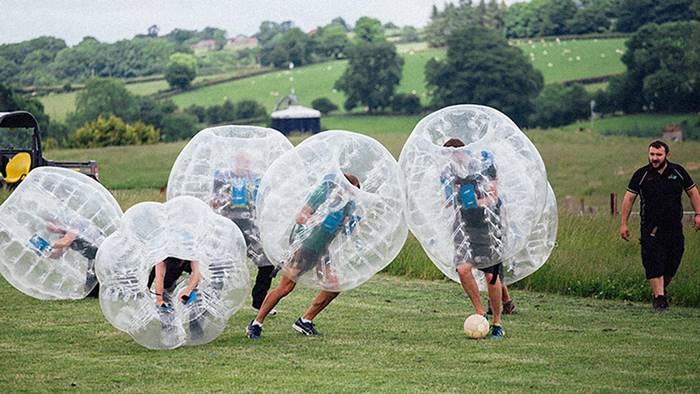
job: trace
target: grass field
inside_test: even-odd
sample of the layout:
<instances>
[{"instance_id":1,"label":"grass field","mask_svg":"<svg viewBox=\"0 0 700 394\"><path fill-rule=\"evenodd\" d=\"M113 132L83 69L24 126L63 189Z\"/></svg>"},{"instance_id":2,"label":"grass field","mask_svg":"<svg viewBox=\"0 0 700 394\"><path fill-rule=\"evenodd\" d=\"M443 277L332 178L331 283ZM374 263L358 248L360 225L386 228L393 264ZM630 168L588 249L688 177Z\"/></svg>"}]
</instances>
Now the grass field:
<instances>
[{"instance_id":1,"label":"grass field","mask_svg":"<svg viewBox=\"0 0 700 394\"><path fill-rule=\"evenodd\" d=\"M333 85L346 68L347 61L333 61L324 63L266 74L211 86L180 94L173 97L178 106L185 107L194 104L208 106L223 103L227 98L234 101L245 99L255 99L271 110L280 97L288 94L294 88L303 105L309 106L314 99L320 97L328 97L342 109L344 95L340 92L334 91ZM553 42L524 42L517 45L543 74L547 83L619 73L624 72L624 66L620 61L621 54L624 49L624 39L601 39ZM422 43L399 45L400 52L405 60L402 81L397 91L418 94L426 104L428 99L424 79L425 63L431 58L445 58L445 49L429 49ZM40 98L48 114L54 119L61 120L74 108L76 92L47 95ZM163 81L153 81L126 85L135 94L144 95L167 89L167 83ZM229 76L229 74L197 77L196 82Z\"/></svg>"},{"instance_id":2,"label":"grass field","mask_svg":"<svg viewBox=\"0 0 700 394\"><path fill-rule=\"evenodd\" d=\"M663 127L671 123L675 123L679 124L685 120L696 119L700 118L700 114L694 114L682 113L680 114L637 114L621 116L611 116L595 120L592 124L590 121L582 121L563 127L567 130L589 129L602 134L617 135L632 131L637 131L656 135L660 137L662 133Z\"/></svg>"},{"instance_id":3,"label":"grass field","mask_svg":"<svg viewBox=\"0 0 700 394\"><path fill-rule=\"evenodd\" d=\"M169 392L180 390L199 392L421 392L609 392L697 392L700 387L700 310L678 307L665 314L653 314L647 304L575 298L532 292L514 291L520 313L504 319L507 337L499 342L468 340L462 332L462 323L469 311L468 302L456 283L399 278L379 274L363 286L341 295L316 321L323 336L316 338L300 337L290 326L314 295L307 289L299 289L281 302L279 315L266 321L263 340L251 343L242 333L254 314L246 307L231 318L224 333L209 345L165 351L148 351L106 322L95 299L69 302L43 302L24 296L0 279L0 325L0 347L7 362L0 372L0 386L4 392L88 391Z\"/></svg>"},{"instance_id":4,"label":"grass field","mask_svg":"<svg viewBox=\"0 0 700 394\"><path fill-rule=\"evenodd\" d=\"M561 224L558 246L545 267L519 285L524 288L598 297L643 300L647 297L647 288L643 278L636 241L628 243L620 241L617 235L618 219L611 219L608 215L609 194L614 191L621 197L634 170L644 164L647 139L603 136L597 133L553 130L541 131L535 130L527 133L539 150L547 167L549 180L558 198ZM60 160L79 160L96 159L100 165L102 182L113 191L124 209L138 202L148 200L162 201L165 197L158 189L166 185L171 166L185 142L151 146L117 147L89 150L61 150L48 152L49 158ZM324 127L362 132L378 139L397 158L410 131L419 117L353 116L337 116L324 119ZM700 234L687 230L686 235L686 253L681 274L673 286L674 302L700 306L700 266L692 263L700 260ZM440 278L441 274L434 268L416 241L410 238L401 255L388 269L390 273L428 279ZM700 178L700 142L684 142L671 145L674 160L682 163L696 180ZM591 217L567 214L567 198L578 208L580 199L599 214ZM291 140L296 144L304 136L294 136ZM682 199L689 210L688 198Z\"/></svg>"}]
</instances>

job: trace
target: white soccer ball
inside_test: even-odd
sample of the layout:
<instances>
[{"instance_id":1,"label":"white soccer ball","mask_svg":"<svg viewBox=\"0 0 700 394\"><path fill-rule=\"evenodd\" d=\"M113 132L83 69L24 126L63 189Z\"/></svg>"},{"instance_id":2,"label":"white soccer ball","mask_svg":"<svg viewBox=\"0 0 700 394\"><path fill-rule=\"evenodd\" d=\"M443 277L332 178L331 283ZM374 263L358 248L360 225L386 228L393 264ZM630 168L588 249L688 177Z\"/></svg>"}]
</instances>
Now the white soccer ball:
<instances>
[{"instance_id":1,"label":"white soccer ball","mask_svg":"<svg viewBox=\"0 0 700 394\"><path fill-rule=\"evenodd\" d=\"M464 325L464 331L466 335L470 338L475 339L479 339L483 338L488 334L489 330L489 325L488 321L484 316L477 314L472 314L465 320Z\"/></svg>"}]
</instances>

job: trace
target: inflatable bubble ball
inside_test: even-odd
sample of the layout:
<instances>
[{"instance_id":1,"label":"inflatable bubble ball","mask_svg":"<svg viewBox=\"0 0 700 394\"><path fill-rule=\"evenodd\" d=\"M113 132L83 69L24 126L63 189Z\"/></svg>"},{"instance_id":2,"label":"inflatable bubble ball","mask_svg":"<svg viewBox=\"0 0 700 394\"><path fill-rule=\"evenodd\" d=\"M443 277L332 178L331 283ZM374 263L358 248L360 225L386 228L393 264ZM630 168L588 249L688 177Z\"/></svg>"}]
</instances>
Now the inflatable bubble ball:
<instances>
[{"instance_id":1,"label":"inflatable bubble ball","mask_svg":"<svg viewBox=\"0 0 700 394\"><path fill-rule=\"evenodd\" d=\"M534 229L544 212L548 193L547 177L543 162L537 150L525 135L507 116L492 108L474 105L457 105L434 112L420 121L409 137L401 153L399 162L406 179L408 225L430 258L443 273L455 281L459 281L456 265L466 262L477 268L487 268L506 261L512 261L525 248Z\"/></svg>"},{"instance_id":2,"label":"inflatable bubble ball","mask_svg":"<svg viewBox=\"0 0 700 394\"><path fill-rule=\"evenodd\" d=\"M283 274L305 286L331 291L345 291L360 285L386 266L397 256L407 237L407 228L404 217L405 191L401 172L395 159L379 142L370 137L346 131L326 131L310 137L274 162L262 180L258 194L258 218L263 246L268 257L283 270Z\"/></svg>"},{"instance_id":3,"label":"inflatable bubble ball","mask_svg":"<svg viewBox=\"0 0 700 394\"><path fill-rule=\"evenodd\" d=\"M249 283L249 273L245 260L245 243L241 232L231 221L216 214L203 202L194 197L176 197L164 204L147 202L137 204L126 211L118 229L104 241L97 255L96 271L100 282L100 302L103 313L113 326L130 334L139 344L152 349L168 349L186 345L196 345L212 341L223 331L228 320L241 306L246 296Z\"/></svg>"},{"instance_id":4,"label":"inflatable bubble ball","mask_svg":"<svg viewBox=\"0 0 700 394\"><path fill-rule=\"evenodd\" d=\"M0 207L0 271L7 281L22 292L35 298L48 300L82 299L98 285L94 269L96 253L105 238L116 230L122 215L121 209L111 194L95 180L75 171L53 167L40 167L31 171L26 178Z\"/></svg>"},{"instance_id":5,"label":"inflatable bubble ball","mask_svg":"<svg viewBox=\"0 0 700 394\"><path fill-rule=\"evenodd\" d=\"M171 171L168 184L167 197L171 199L178 196L191 196L200 199L221 215L233 221L243 233L248 249L248 256L258 266L272 265L264 253L260 243L258 227L255 223L257 213L255 207L260 181L271 164L284 153L292 149L292 144L278 131L272 129L252 126L222 126L202 130L186 145L176 160Z\"/></svg>"}]
</instances>

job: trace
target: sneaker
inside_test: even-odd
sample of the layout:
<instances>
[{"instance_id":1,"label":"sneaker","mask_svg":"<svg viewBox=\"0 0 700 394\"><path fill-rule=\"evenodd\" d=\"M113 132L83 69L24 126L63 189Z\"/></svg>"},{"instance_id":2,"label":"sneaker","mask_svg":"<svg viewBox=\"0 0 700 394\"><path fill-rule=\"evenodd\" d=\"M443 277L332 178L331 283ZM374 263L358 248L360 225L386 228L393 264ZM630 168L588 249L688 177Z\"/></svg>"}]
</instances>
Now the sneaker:
<instances>
[{"instance_id":1,"label":"sneaker","mask_svg":"<svg viewBox=\"0 0 700 394\"><path fill-rule=\"evenodd\" d=\"M507 315L514 314L516 310L516 306L515 305L512 300L507 301L503 303L502 312L503 314Z\"/></svg>"},{"instance_id":2,"label":"sneaker","mask_svg":"<svg viewBox=\"0 0 700 394\"><path fill-rule=\"evenodd\" d=\"M299 317L293 325L294 329L303 335L308 336L316 336L321 334L315 329L313 322L303 322Z\"/></svg>"},{"instance_id":3,"label":"sneaker","mask_svg":"<svg viewBox=\"0 0 700 394\"><path fill-rule=\"evenodd\" d=\"M268 316L275 316L278 312L274 307L268 314ZM255 308L254 306L251 306L251 308L254 312L258 313L259 312L259 308Z\"/></svg>"},{"instance_id":4,"label":"sneaker","mask_svg":"<svg viewBox=\"0 0 700 394\"><path fill-rule=\"evenodd\" d=\"M499 325L493 324L495 325L491 325L490 334L489 332L488 338L494 340L502 340L505 335L505 333L501 325Z\"/></svg>"},{"instance_id":5,"label":"sneaker","mask_svg":"<svg viewBox=\"0 0 700 394\"><path fill-rule=\"evenodd\" d=\"M261 339L262 335L262 326L254 324L253 325L254 321L251 321L249 325L246 328L246 333L248 338L251 339L256 340Z\"/></svg>"},{"instance_id":6,"label":"sneaker","mask_svg":"<svg viewBox=\"0 0 700 394\"><path fill-rule=\"evenodd\" d=\"M658 312L662 312L667 310L669 306L668 303L667 298L664 294L659 296L655 296L652 303L654 310Z\"/></svg>"}]
</instances>

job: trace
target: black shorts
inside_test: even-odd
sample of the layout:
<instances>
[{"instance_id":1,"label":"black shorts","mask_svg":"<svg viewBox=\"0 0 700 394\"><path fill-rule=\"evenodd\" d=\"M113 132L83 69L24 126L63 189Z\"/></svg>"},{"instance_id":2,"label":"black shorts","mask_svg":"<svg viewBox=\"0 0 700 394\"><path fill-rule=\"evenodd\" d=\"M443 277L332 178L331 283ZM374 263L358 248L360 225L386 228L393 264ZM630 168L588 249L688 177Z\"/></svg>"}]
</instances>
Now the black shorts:
<instances>
[{"instance_id":1,"label":"black shorts","mask_svg":"<svg viewBox=\"0 0 700 394\"><path fill-rule=\"evenodd\" d=\"M322 271L324 267L329 261L328 250L325 248L321 250L316 250L308 249L302 246L294 253L294 257L286 267L294 271L292 272L287 271L288 274L293 274L291 279L296 280L296 278L316 267L319 271Z\"/></svg>"},{"instance_id":2,"label":"black shorts","mask_svg":"<svg viewBox=\"0 0 700 394\"><path fill-rule=\"evenodd\" d=\"M493 235L491 230L485 222L474 225L466 225L464 221L457 219L453 224L453 243L455 248L454 261L455 266L465 262L470 263L475 266L486 266L499 260L496 243L500 240Z\"/></svg>"},{"instance_id":3,"label":"black shorts","mask_svg":"<svg viewBox=\"0 0 700 394\"><path fill-rule=\"evenodd\" d=\"M676 273L679 267L684 251L684 238L682 234L660 237L654 237L646 235L640 238L642 263L645 269L646 277L648 279L664 276L673 277Z\"/></svg>"}]
</instances>

